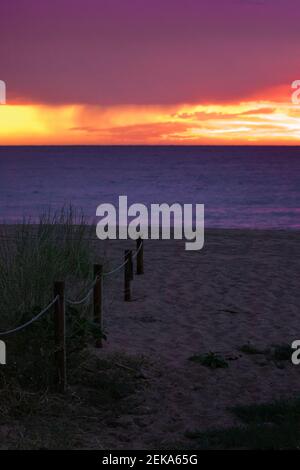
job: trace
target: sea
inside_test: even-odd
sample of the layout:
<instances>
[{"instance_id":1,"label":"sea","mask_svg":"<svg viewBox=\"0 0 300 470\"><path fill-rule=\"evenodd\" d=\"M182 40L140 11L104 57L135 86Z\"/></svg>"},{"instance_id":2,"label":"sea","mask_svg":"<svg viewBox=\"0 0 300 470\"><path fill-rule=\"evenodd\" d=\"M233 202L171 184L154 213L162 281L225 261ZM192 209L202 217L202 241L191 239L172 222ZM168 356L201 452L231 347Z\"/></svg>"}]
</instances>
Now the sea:
<instances>
[{"instance_id":1,"label":"sea","mask_svg":"<svg viewBox=\"0 0 300 470\"><path fill-rule=\"evenodd\" d=\"M117 206L119 195L128 195L128 204L141 203L146 205L166 203L195 204L205 204L205 228L300 229L300 147L236 146L29 146L7 147L1 146L0 151L0 223L18 223L25 219L35 222L46 211L58 211L63 207L71 206L84 214L90 222L96 220L96 209L100 203L111 203Z\"/></svg>"}]
</instances>

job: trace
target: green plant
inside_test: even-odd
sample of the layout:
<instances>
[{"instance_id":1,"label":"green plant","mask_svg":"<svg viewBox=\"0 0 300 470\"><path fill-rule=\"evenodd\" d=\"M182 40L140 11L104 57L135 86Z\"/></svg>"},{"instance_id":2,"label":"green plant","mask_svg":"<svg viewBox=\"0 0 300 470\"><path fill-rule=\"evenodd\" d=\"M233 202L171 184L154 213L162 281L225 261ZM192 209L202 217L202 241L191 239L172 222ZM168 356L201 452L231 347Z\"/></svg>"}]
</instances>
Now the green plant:
<instances>
[{"instance_id":1,"label":"green plant","mask_svg":"<svg viewBox=\"0 0 300 470\"><path fill-rule=\"evenodd\" d=\"M300 398L276 401L269 403L256 404L233 407L230 410L242 421L243 425L228 428L205 431L195 431L187 432L184 436L195 441L194 449L291 449L295 449L299 448L300 442L300 428L299 424L300 414Z\"/></svg>"},{"instance_id":2,"label":"green plant","mask_svg":"<svg viewBox=\"0 0 300 470\"><path fill-rule=\"evenodd\" d=\"M252 355L263 355L267 353L267 351L262 349L260 349L249 343L242 345L239 349L239 351L245 354Z\"/></svg>"},{"instance_id":3,"label":"green plant","mask_svg":"<svg viewBox=\"0 0 300 470\"><path fill-rule=\"evenodd\" d=\"M189 359L190 361L198 363L202 365L213 369L220 368L227 368L228 364L226 360L216 353L210 352L211 353L203 354L196 354L190 357Z\"/></svg>"},{"instance_id":4,"label":"green plant","mask_svg":"<svg viewBox=\"0 0 300 470\"><path fill-rule=\"evenodd\" d=\"M271 352L271 358L275 361L290 361L293 353L293 350L289 344L280 344L278 345L274 345Z\"/></svg>"},{"instance_id":5,"label":"green plant","mask_svg":"<svg viewBox=\"0 0 300 470\"><path fill-rule=\"evenodd\" d=\"M270 423L279 424L286 421L293 422L291 421L298 422L300 419L300 399L291 400L280 400L269 403L255 404L252 405L238 406L231 408L231 411L246 424L261 424Z\"/></svg>"},{"instance_id":6,"label":"green plant","mask_svg":"<svg viewBox=\"0 0 300 470\"><path fill-rule=\"evenodd\" d=\"M219 429L206 432L194 432L186 433L186 437L194 440L195 444L193 446L194 449L252 449L267 450L296 449L299 447L300 439L299 426L295 425L284 424L280 426L264 425L257 425L240 426L223 429Z\"/></svg>"}]
</instances>

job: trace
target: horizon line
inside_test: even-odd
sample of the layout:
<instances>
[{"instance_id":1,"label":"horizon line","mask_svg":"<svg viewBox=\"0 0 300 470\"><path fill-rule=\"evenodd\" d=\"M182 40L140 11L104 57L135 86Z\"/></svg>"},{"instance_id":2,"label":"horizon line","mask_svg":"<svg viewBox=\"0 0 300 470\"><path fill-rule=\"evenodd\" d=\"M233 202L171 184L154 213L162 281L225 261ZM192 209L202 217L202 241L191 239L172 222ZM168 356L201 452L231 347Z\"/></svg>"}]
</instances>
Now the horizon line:
<instances>
[{"instance_id":1,"label":"horizon line","mask_svg":"<svg viewBox=\"0 0 300 470\"><path fill-rule=\"evenodd\" d=\"M254 147L271 147L278 148L283 147L296 148L300 148L300 144L241 144L129 144L66 144L61 144L0 144L0 148L15 147L73 147L71 148L78 147L135 147L184 147L188 148L199 147Z\"/></svg>"}]
</instances>

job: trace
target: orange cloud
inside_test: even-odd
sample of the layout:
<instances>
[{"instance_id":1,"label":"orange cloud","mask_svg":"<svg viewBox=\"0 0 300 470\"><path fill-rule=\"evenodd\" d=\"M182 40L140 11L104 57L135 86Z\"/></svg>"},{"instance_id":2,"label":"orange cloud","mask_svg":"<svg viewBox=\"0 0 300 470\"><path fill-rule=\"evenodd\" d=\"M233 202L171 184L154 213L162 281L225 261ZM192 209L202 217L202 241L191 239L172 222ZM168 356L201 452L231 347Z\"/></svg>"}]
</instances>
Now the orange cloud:
<instances>
[{"instance_id":1,"label":"orange cloud","mask_svg":"<svg viewBox=\"0 0 300 470\"><path fill-rule=\"evenodd\" d=\"M268 91L272 99L253 99L244 102L228 104L211 104L164 106L114 106L108 107L75 105L53 106L24 104L0 106L0 144L5 145L40 144L192 144L289 144L299 145L300 141L300 107L288 102L282 100L282 94L275 100L274 91Z\"/></svg>"}]
</instances>

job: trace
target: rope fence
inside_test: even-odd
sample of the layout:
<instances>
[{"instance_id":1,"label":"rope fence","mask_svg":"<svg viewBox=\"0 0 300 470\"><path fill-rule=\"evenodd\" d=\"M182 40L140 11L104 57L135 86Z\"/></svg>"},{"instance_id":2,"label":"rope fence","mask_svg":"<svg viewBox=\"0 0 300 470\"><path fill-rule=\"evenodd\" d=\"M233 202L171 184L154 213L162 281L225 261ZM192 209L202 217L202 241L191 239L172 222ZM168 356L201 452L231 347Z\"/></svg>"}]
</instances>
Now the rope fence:
<instances>
[{"instance_id":1,"label":"rope fence","mask_svg":"<svg viewBox=\"0 0 300 470\"><path fill-rule=\"evenodd\" d=\"M0 337L2 337L10 335L17 332L21 331L29 326L33 323L38 320L51 309L52 306L57 302L58 298L58 296L56 296L48 305L48 306L44 308L41 312L25 323L13 329L4 332L0 332Z\"/></svg>"},{"instance_id":2,"label":"rope fence","mask_svg":"<svg viewBox=\"0 0 300 470\"><path fill-rule=\"evenodd\" d=\"M93 312L94 322L99 325L100 332L103 333L103 278L111 275L119 271L124 267L124 301L131 302L131 283L134 276L133 261L136 257L136 274L140 275L144 273L144 246L143 239L139 238L136 242L136 249L133 254L132 250L125 250L124 255L124 261L115 268L107 272L103 272L103 266L99 264L94 264L94 279L87 292L82 299L78 300L65 299L65 281L58 281L54 283L54 298L45 308L31 319L18 327L0 333L0 338L16 333L25 329L40 319L54 307L54 322L55 344L55 366L56 374L55 381L58 391L62 393L66 392L67 383L66 362L66 334L65 330L66 326L66 304L77 306L86 303L93 294ZM102 339L96 340L96 347L102 348Z\"/></svg>"}]
</instances>

